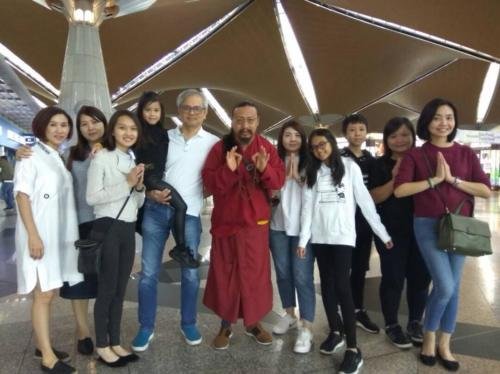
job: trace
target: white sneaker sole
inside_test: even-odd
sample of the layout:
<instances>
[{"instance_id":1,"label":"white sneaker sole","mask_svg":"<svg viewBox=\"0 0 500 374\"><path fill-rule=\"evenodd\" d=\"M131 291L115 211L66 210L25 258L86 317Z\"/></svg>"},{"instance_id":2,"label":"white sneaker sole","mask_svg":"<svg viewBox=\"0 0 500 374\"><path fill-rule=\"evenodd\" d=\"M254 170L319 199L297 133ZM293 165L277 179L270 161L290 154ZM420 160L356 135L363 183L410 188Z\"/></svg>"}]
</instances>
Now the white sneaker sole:
<instances>
[{"instance_id":1,"label":"white sneaker sole","mask_svg":"<svg viewBox=\"0 0 500 374\"><path fill-rule=\"evenodd\" d=\"M363 360L361 360L358 365L355 371L351 372L349 372L339 371L339 374L358 374L360 370L363 365Z\"/></svg>"},{"instance_id":2,"label":"white sneaker sole","mask_svg":"<svg viewBox=\"0 0 500 374\"><path fill-rule=\"evenodd\" d=\"M147 342L144 346L135 346L133 345L131 346L132 350L136 351L137 352L142 352L147 350L149 346L149 345L152 340L154 336L154 333L152 333L149 338Z\"/></svg>"},{"instance_id":3,"label":"white sneaker sole","mask_svg":"<svg viewBox=\"0 0 500 374\"><path fill-rule=\"evenodd\" d=\"M299 348L294 346L294 350L293 348L294 353L301 354L306 354L310 352L312 347L312 341L309 346L310 347L301 347Z\"/></svg>"},{"instance_id":4,"label":"white sneaker sole","mask_svg":"<svg viewBox=\"0 0 500 374\"><path fill-rule=\"evenodd\" d=\"M198 340L189 340L184 333L184 332L181 327L180 331L184 337L186 343L191 346L195 346L201 344L202 340L203 340L201 336Z\"/></svg>"},{"instance_id":5,"label":"white sneaker sole","mask_svg":"<svg viewBox=\"0 0 500 374\"><path fill-rule=\"evenodd\" d=\"M334 349L332 351L328 351L322 350L320 348L320 353L324 354L325 355L331 355L338 352L339 351L345 346L345 339L343 339L340 343L336 345Z\"/></svg>"},{"instance_id":6,"label":"white sneaker sole","mask_svg":"<svg viewBox=\"0 0 500 374\"><path fill-rule=\"evenodd\" d=\"M364 325L357 321L356 324L356 326L361 328L363 330L369 333L374 334L379 334L380 330L379 331L371 330L365 327Z\"/></svg>"}]
</instances>

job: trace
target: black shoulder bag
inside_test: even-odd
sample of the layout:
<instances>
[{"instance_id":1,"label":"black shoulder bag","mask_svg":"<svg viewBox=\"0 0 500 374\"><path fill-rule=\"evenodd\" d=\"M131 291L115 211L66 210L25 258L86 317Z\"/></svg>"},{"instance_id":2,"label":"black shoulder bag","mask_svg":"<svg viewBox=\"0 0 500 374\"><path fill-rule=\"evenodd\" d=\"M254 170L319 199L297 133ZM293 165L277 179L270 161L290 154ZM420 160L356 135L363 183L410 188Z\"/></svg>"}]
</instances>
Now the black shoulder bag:
<instances>
[{"instance_id":1,"label":"black shoulder bag","mask_svg":"<svg viewBox=\"0 0 500 374\"><path fill-rule=\"evenodd\" d=\"M492 254L491 239L491 233L488 223L471 217L460 215L460 212L466 201L472 203L472 212L474 212L474 200L470 198L466 198L459 204L454 213L450 212L445 200L437 186L433 189L435 189L443 203L445 207L445 215L439 220L438 227L438 248L444 251L469 256L475 257ZM429 160L424 150L422 150L423 154L429 173L429 178L432 178L432 171Z\"/></svg>"},{"instance_id":2,"label":"black shoulder bag","mask_svg":"<svg viewBox=\"0 0 500 374\"><path fill-rule=\"evenodd\" d=\"M104 241L112 226L120 216L131 196L133 188L132 188L116 217L100 240L92 239L80 239L74 242L75 248L79 251L78 258L78 262L77 267L79 272L83 274L99 274L100 271L102 246Z\"/></svg>"}]
</instances>

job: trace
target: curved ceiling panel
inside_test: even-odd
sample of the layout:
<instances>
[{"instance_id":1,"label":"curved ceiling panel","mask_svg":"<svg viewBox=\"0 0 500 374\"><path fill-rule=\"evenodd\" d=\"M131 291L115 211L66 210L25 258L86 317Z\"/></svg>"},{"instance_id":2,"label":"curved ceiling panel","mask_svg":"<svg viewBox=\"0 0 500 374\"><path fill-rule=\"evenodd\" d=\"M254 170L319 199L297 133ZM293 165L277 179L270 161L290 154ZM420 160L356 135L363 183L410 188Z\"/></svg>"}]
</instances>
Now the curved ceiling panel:
<instances>
[{"instance_id":1,"label":"curved ceiling panel","mask_svg":"<svg viewBox=\"0 0 500 374\"><path fill-rule=\"evenodd\" d=\"M374 100L432 70L463 55L448 49L366 24L304 1L294 1L283 3L296 33L313 80L322 114L332 113L345 114L358 110Z\"/></svg>"},{"instance_id":2,"label":"curved ceiling panel","mask_svg":"<svg viewBox=\"0 0 500 374\"><path fill-rule=\"evenodd\" d=\"M274 12L272 1L254 1L237 17L207 40L167 69L123 97L119 101L128 100L145 90L168 90L183 87L205 87L235 92L246 98L260 101L271 107L286 113L305 114L308 110L295 82L286 57Z\"/></svg>"},{"instance_id":3,"label":"curved ceiling panel","mask_svg":"<svg viewBox=\"0 0 500 374\"><path fill-rule=\"evenodd\" d=\"M500 24L499 20L500 12L500 0L450 0L428 1L402 0L322 0L327 3L409 27L477 50L492 55L500 60Z\"/></svg>"},{"instance_id":4,"label":"curved ceiling panel","mask_svg":"<svg viewBox=\"0 0 500 374\"><path fill-rule=\"evenodd\" d=\"M476 117L478 100L484 78L489 64L478 60L460 60L424 79L419 81L404 89L388 97L387 100L419 112L427 102L436 97L442 97L454 103L457 108L460 123L476 123Z\"/></svg>"}]
</instances>

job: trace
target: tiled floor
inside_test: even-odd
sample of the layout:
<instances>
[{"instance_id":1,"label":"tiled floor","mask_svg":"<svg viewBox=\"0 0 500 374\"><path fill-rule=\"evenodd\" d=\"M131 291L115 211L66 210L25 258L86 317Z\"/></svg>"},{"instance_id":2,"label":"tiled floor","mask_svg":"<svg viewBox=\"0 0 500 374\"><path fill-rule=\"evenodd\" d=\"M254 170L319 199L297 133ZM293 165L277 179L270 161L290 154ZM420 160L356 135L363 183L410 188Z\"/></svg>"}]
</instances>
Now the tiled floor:
<instances>
[{"instance_id":1,"label":"tiled floor","mask_svg":"<svg viewBox=\"0 0 500 374\"><path fill-rule=\"evenodd\" d=\"M56 347L70 352L79 373L205 373L331 373L337 371L343 352L327 357L318 352L319 345L327 333L327 324L318 290L316 320L314 326L314 347L309 355L297 355L292 352L295 335L294 330L284 336L276 337L272 345L267 347L259 346L244 334L241 324L237 325L229 350L220 352L213 350L209 344L219 326L219 319L200 304L199 325L204 341L200 346L192 347L186 345L179 331L179 269L171 262L167 262L167 269L162 273L159 294L160 304L155 338L147 352L141 354L141 360L121 369L109 369L97 363L94 358L88 358L75 354L74 324L70 304L59 298L53 306L52 327L53 342ZM500 373L500 252L500 196L496 195L486 203L479 201L477 205L477 216L488 221L494 234L493 243L496 253L489 257L467 260L463 278L457 330L453 339L453 348L461 362L461 373ZM39 363L32 358L34 347L30 318L30 299L16 295L14 251L13 244L15 215L2 215L0 222L0 374L39 372ZM358 329L358 338L365 362L362 373L433 373L444 372L438 366L431 368L424 367L417 361L418 349L401 351L389 344L383 333L373 336ZM137 330L137 310L136 297L137 277L134 272L129 283L123 319L123 342L130 342ZM378 258L374 250L366 291L366 304L371 316L381 325L382 319L378 298L378 287L380 276ZM210 245L209 224L209 215L203 215L204 231L200 252L206 254ZM265 319L265 324L268 328L275 322L281 310L279 299L275 288L274 309ZM202 281L199 298L203 295L207 269L205 264L200 271ZM140 255L140 240L133 272L139 271ZM405 323L406 306L402 305L401 323ZM4 209L0 202L0 212Z\"/></svg>"}]
</instances>

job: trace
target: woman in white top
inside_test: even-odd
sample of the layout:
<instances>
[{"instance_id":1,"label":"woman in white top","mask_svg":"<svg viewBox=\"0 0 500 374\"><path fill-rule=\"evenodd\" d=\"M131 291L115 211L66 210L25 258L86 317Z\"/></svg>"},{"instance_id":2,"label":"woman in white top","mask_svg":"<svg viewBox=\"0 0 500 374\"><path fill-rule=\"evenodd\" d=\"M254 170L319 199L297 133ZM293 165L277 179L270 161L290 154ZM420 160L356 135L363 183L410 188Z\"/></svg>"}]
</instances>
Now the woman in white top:
<instances>
[{"instance_id":1,"label":"woman in white top","mask_svg":"<svg viewBox=\"0 0 500 374\"><path fill-rule=\"evenodd\" d=\"M334 351L343 345L337 313L337 300L341 307L347 343L347 348L339 373L357 373L363 362L360 351L357 347L355 310L350 285L349 275L352 252L356 241L355 218L357 204L376 235L385 243L387 248L392 247L392 242L376 211L372 198L364 185L360 168L352 159L341 157L334 137L328 129L316 129L309 135L309 146L313 156L307 168L307 181L303 188L300 238L297 250L299 255L304 256L307 250L306 245L310 239L312 249L317 260L320 278L323 302L329 321L333 321L331 334L335 339Z\"/></svg>"},{"instance_id":2,"label":"woman in white top","mask_svg":"<svg viewBox=\"0 0 500 374\"><path fill-rule=\"evenodd\" d=\"M280 191L276 191L272 198L273 210L270 229L270 247L275 268L278 289L283 307L287 312L273 328L274 334L283 334L297 325L297 318L295 314L297 292L301 323L294 347L295 353L309 353L313 338L311 327L315 313L315 295L313 271L314 265L314 257L311 250L305 252L305 256L299 257L296 253L299 238L302 186L305 180L305 169L309 157L307 145L307 138L303 127L297 122L292 120L283 125L278 136L278 153L286 165L286 182Z\"/></svg>"},{"instance_id":3,"label":"woman in white top","mask_svg":"<svg viewBox=\"0 0 500 374\"><path fill-rule=\"evenodd\" d=\"M124 109L114 113L110 120L104 136L104 149L95 156L89 167L86 196L88 204L94 207L95 220L91 235L97 239L103 240L101 266L98 276L98 290L94 310L94 315L96 338L96 348L100 361L111 367L125 366L128 362L136 361L139 357L120 346L120 330L123 302L127 284L133 264L135 252L135 225L138 210L143 204L145 195L143 181L144 165L140 164L136 166L131 149L140 139L140 125L134 114ZM116 218L122 207L124 207L118 219Z\"/></svg>"},{"instance_id":4,"label":"woman in white top","mask_svg":"<svg viewBox=\"0 0 500 374\"><path fill-rule=\"evenodd\" d=\"M66 168L58 150L61 144L72 136L72 121L66 112L56 107L48 107L38 112L33 121L32 128L33 134L41 141L34 145L32 157L19 161L16 166L14 178L14 189L19 210L19 215L17 219L15 240L17 260L18 293L27 294L33 291L32 320L38 347L36 355L42 357L42 370L51 373L73 373L75 369L59 360L57 353L52 348L49 334L50 306L56 291L66 280L71 286L82 281L84 277L77 270L77 252L74 248L74 241L78 239L78 228L71 174Z\"/></svg>"}]
</instances>

